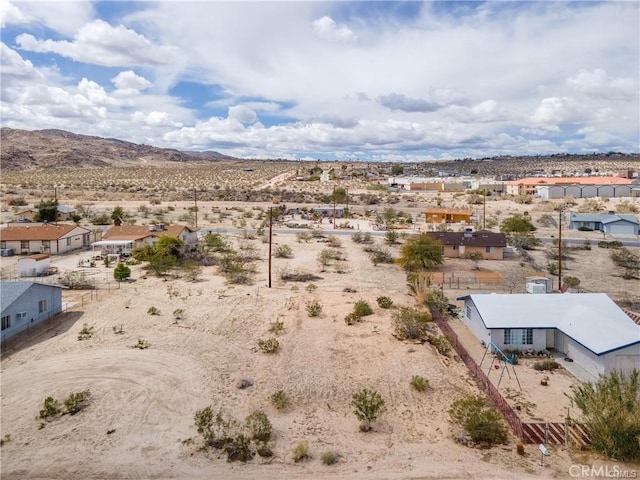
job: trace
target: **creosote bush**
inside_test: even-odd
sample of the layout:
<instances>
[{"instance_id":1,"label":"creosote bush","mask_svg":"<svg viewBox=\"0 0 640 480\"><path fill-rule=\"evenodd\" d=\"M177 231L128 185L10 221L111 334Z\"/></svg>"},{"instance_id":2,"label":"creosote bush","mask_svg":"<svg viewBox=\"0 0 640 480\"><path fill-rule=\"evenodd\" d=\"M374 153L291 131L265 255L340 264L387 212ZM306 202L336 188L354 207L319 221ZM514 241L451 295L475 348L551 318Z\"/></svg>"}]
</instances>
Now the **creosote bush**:
<instances>
[{"instance_id":1,"label":"creosote bush","mask_svg":"<svg viewBox=\"0 0 640 480\"><path fill-rule=\"evenodd\" d=\"M64 400L64 404L66 409L66 413L73 415L79 412L87 406L91 395L90 391L89 389L79 392L73 392Z\"/></svg>"},{"instance_id":2,"label":"creosote bush","mask_svg":"<svg viewBox=\"0 0 640 480\"><path fill-rule=\"evenodd\" d=\"M507 443L508 433L500 415L495 408L491 406L480 396L469 395L454 402L449 410L450 416L453 422L463 427L474 443L490 446L497 444L502 444Z\"/></svg>"},{"instance_id":3,"label":"creosote bush","mask_svg":"<svg viewBox=\"0 0 640 480\"><path fill-rule=\"evenodd\" d=\"M354 312L353 311L346 315L344 319L346 324L349 325L354 325L362 320L362 317L358 315Z\"/></svg>"},{"instance_id":4,"label":"creosote bush","mask_svg":"<svg viewBox=\"0 0 640 480\"><path fill-rule=\"evenodd\" d=\"M408 307L401 307L392 312L392 323L394 332L397 337L401 339L421 339L427 332L429 324L432 320L428 312L414 308Z\"/></svg>"},{"instance_id":5,"label":"creosote bush","mask_svg":"<svg viewBox=\"0 0 640 480\"><path fill-rule=\"evenodd\" d=\"M156 307L155 306L152 306L147 310L147 314L152 315L159 315L161 314L160 310Z\"/></svg>"},{"instance_id":6,"label":"creosote bush","mask_svg":"<svg viewBox=\"0 0 640 480\"><path fill-rule=\"evenodd\" d=\"M429 341L436 349L440 354L444 356L448 356L451 352L452 346L450 342L447 337L440 335L442 336L435 336L430 338Z\"/></svg>"},{"instance_id":7,"label":"creosote bush","mask_svg":"<svg viewBox=\"0 0 640 480\"><path fill-rule=\"evenodd\" d=\"M276 321L270 323L269 330L269 332L277 335L278 334L282 333L284 329L284 322L280 320L276 320Z\"/></svg>"},{"instance_id":8,"label":"creosote bush","mask_svg":"<svg viewBox=\"0 0 640 480\"><path fill-rule=\"evenodd\" d=\"M293 454L293 458L296 463L310 458L309 451L309 446L307 441L303 441L298 444L294 449Z\"/></svg>"},{"instance_id":9,"label":"creosote bush","mask_svg":"<svg viewBox=\"0 0 640 480\"><path fill-rule=\"evenodd\" d=\"M538 371L552 371L561 368L560 364L554 360L550 359L545 359L547 360L536 361L533 366L534 369Z\"/></svg>"},{"instance_id":10,"label":"creosote bush","mask_svg":"<svg viewBox=\"0 0 640 480\"><path fill-rule=\"evenodd\" d=\"M413 375L411 380L410 382L410 386L417 391L422 392L426 390L429 386L429 381L425 378L421 376L417 375Z\"/></svg>"},{"instance_id":11,"label":"creosote bush","mask_svg":"<svg viewBox=\"0 0 640 480\"><path fill-rule=\"evenodd\" d=\"M306 302L305 308L307 313L309 317L318 317L322 312L322 305L316 300Z\"/></svg>"},{"instance_id":12,"label":"creosote bush","mask_svg":"<svg viewBox=\"0 0 640 480\"><path fill-rule=\"evenodd\" d=\"M258 342L258 346L260 350L264 353L269 354L274 354L278 352L280 347L279 341L274 337L270 337L265 340L260 339Z\"/></svg>"},{"instance_id":13,"label":"creosote bush","mask_svg":"<svg viewBox=\"0 0 640 480\"><path fill-rule=\"evenodd\" d=\"M284 410L289 407L291 402L289 396L283 390L279 390L271 395L271 402L277 410Z\"/></svg>"},{"instance_id":14,"label":"creosote bush","mask_svg":"<svg viewBox=\"0 0 640 480\"><path fill-rule=\"evenodd\" d=\"M360 430L364 432L368 432L372 429L372 425L377 419L386 409L385 402L377 391L371 390L365 388L353 394L351 404L354 408L354 413L361 423Z\"/></svg>"},{"instance_id":15,"label":"creosote bush","mask_svg":"<svg viewBox=\"0 0 640 480\"><path fill-rule=\"evenodd\" d=\"M90 327L87 323L84 323L82 328L78 334L78 335L77 339L81 341L86 340L92 338L94 334L95 328L92 324Z\"/></svg>"},{"instance_id":16,"label":"creosote bush","mask_svg":"<svg viewBox=\"0 0 640 480\"><path fill-rule=\"evenodd\" d=\"M377 297L376 301L379 307L384 309L388 309L393 307L393 302L391 298L387 296L381 296Z\"/></svg>"},{"instance_id":17,"label":"creosote bush","mask_svg":"<svg viewBox=\"0 0 640 480\"><path fill-rule=\"evenodd\" d=\"M339 462L339 456L337 453L328 451L330 452L324 452L321 456L321 460L324 465L333 465Z\"/></svg>"},{"instance_id":18,"label":"creosote bush","mask_svg":"<svg viewBox=\"0 0 640 480\"><path fill-rule=\"evenodd\" d=\"M55 416L61 413L62 409L59 401L52 397L50 395L44 399L43 406L39 413L39 417L45 419Z\"/></svg>"},{"instance_id":19,"label":"creosote bush","mask_svg":"<svg viewBox=\"0 0 640 480\"><path fill-rule=\"evenodd\" d=\"M142 349L147 349L150 347L150 343L146 340L141 338L139 338L136 344L132 345L131 348L139 349L144 350Z\"/></svg>"},{"instance_id":20,"label":"creosote bush","mask_svg":"<svg viewBox=\"0 0 640 480\"><path fill-rule=\"evenodd\" d=\"M288 245L284 244L282 245L277 245L274 250L274 256L277 258L293 258L293 251L291 247Z\"/></svg>"},{"instance_id":21,"label":"creosote bush","mask_svg":"<svg viewBox=\"0 0 640 480\"><path fill-rule=\"evenodd\" d=\"M366 301L361 299L362 300L359 300L354 304L353 313L361 317L373 314L373 311L371 307Z\"/></svg>"}]
</instances>

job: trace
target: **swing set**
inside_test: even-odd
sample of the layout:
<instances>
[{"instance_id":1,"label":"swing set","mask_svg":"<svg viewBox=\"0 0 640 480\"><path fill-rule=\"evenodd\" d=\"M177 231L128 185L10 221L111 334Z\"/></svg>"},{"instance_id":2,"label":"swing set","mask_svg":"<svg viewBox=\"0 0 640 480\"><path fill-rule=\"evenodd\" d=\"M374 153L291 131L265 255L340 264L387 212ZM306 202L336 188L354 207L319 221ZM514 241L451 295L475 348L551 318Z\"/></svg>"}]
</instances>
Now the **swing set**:
<instances>
[{"instance_id":1,"label":"swing set","mask_svg":"<svg viewBox=\"0 0 640 480\"><path fill-rule=\"evenodd\" d=\"M516 363L514 358L507 355L493 342L489 342L486 349L479 366L481 368L485 358L490 350L494 353L492 355L492 360L487 373L488 378L493 369L501 369L501 373L496 387L498 389L506 370L509 379L512 379L508 368L510 365L520 390L522 390L515 368Z\"/></svg>"}]
</instances>

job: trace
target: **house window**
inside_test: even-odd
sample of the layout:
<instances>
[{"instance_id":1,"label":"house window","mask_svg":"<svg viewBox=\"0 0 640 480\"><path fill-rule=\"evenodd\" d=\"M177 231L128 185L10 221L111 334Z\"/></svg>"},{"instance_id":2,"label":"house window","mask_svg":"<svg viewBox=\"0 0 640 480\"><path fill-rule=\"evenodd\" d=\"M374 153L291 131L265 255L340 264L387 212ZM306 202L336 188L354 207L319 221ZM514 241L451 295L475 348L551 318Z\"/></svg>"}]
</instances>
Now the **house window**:
<instances>
[{"instance_id":1,"label":"house window","mask_svg":"<svg viewBox=\"0 0 640 480\"><path fill-rule=\"evenodd\" d=\"M452 248L454 250L458 250L458 245L453 245Z\"/></svg>"},{"instance_id":2,"label":"house window","mask_svg":"<svg viewBox=\"0 0 640 480\"><path fill-rule=\"evenodd\" d=\"M20 245L21 250L29 250L29 242L27 241L22 241L21 240Z\"/></svg>"},{"instance_id":3,"label":"house window","mask_svg":"<svg viewBox=\"0 0 640 480\"><path fill-rule=\"evenodd\" d=\"M504 329L504 345L533 345L533 329Z\"/></svg>"},{"instance_id":4,"label":"house window","mask_svg":"<svg viewBox=\"0 0 640 480\"><path fill-rule=\"evenodd\" d=\"M0 241L0 248L4 249L8 248L6 246L6 241Z\"/></svg>"},{"instance_id":5,"label":"house window","mask_svg":"<svg viewBox=\"0 0 640 480\"><path fill-rule=\"evenodd\" d=\"M27 317L27 312L18 312L16 315L16 320L20 320Z\"/></svg>"},{"instance_id":6,"label":"house window","mask_svg":"<svg viewBox=\"0 0 640 480\"><path fill-rule=\"evenodd\" d=\"M485 248L485 252L488 253L493 253L493 247L489 246L488 246Z\"/></svg>"},{"instance_id":7,"label":"house window","mask_svg":"<svg viewBox=\"0 0 640 480\"><path fill-rule=\"evenodd\" d=\"M10 328L11 324L10 323L10 315L6 315L1 317L1 330L4 330Z\"/></svg>"},{"instance_id":8,"label":"house window","mask_svg":"<svg viewBox=\"0 0 640 480\"><path fill-rule=\"evenodd\" d=\"M471 317L471 310L470 306L466 306L466 316L469 320Z\"/></svg>"},{"instance_id":9,"label":"house window","mask_svg":"<svg viewBox=\"0 0 640 480\"><path fill-rule=\"evenodd\" d=\"M39 313L43 313L43 312L47 311L47 301L45 298L44 300L40 300L38 304L38 309Z\"/></svg>"},{"instance_id":10,"label":"house window","mask_svg":"<svg viewBox=\"0 0 640 480\"><path fill-rule=\"evenodd\" d=\"M48 240L43 240L42 242L42 246L44 250L50 250L50 241Z\"/></svg>"},{"instance_id":11,"label":"house window","mask_svg":"<svg viewBox=\"0 0 640 480\"><path fill-rule=\"evenodd\" d=\"M71 241L72 241L71 237L68 237L66 240L66 245L67 247L71 247Z\"/></svg>"}]
</instances>

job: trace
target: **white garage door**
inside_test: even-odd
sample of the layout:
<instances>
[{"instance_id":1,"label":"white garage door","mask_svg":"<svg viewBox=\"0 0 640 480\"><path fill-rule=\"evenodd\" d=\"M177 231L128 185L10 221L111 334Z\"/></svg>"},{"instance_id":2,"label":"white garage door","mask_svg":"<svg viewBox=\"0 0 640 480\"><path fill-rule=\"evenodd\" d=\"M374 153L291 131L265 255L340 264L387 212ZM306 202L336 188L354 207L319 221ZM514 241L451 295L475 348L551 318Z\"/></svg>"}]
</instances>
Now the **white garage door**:
<instances>
[{"instance_id":1,"label":"white garage door","mask_svg":"<svg viewBox=\"0 0 640 480\"><path fill-rule=\"evenodd\" d=\"M611 224L605 227L607 232L611 234L633 234L635 233L633 224L623 223L614 223L616 224Z\"/></svg>"}]
</instances>

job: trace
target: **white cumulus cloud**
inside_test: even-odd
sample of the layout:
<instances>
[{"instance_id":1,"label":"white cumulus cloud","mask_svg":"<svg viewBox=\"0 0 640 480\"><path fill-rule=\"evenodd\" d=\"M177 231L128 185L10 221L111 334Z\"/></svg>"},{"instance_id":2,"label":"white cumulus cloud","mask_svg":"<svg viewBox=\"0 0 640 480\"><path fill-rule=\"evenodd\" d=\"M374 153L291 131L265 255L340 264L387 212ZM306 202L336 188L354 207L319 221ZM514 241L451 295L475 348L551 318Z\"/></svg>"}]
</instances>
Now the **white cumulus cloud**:
<instances>
[{"instance_id":1,"label":"white cumulus cloud","mask_svg":"<svg viewBox=\"0 0 640 480\"><path fill-rule=\"evenodd\" d=\"M151 87L152 83L145 78L136 74L135 72L130 70L121 72L115 77L111 79L111 81L117 89L116 94L126 96L139 94L142 91Z\"/></svg>"},{"instance_id":2,"label":"white cumulus cloud","mask_svg":"<svg viewBox=\"0 0 640 480\"><path fill-rule=\"evenodd\" d=\"M242 123L255 123L258 119L256 112L249 108L243 105L240 105L229 107L228 112L228 117Z\"/></svg>"},{"instance_id":3,"label":"white cumulus cloud","mask_svg":"<svg viewBox=\"0 0 640 480\"><path fill-rule=\"evenodd\" d=\"M312 23L315 34L321 38L329 40L336 40L343 41L352 40L356 38L354 33L347 25L337 24L330 16L324 16L315 20Z\"/></svg>"}]
</instances>

